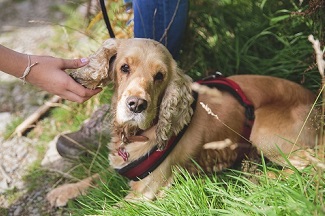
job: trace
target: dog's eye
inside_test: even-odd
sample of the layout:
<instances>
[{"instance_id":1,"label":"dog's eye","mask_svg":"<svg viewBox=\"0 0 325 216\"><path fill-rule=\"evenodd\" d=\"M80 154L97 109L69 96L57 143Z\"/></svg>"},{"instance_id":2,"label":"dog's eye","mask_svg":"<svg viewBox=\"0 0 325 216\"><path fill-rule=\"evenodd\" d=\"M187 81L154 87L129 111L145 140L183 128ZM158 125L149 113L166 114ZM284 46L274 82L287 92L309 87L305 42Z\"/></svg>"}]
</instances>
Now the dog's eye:
<instances>
[{"instance_id":1,"label":"dog's eye","mask_svg":"<svg viewBox=\"0 0 325 216\"><path fill-rule=\"evenodd\" d=\"M123 64L121 67L121 71L124 73L130 73L130 68L128 64Z\"/></svg>"},{"instance_id":2,"label":"dog's eye","mask_svg":"<svg viewBox=\"0 0 325 216\"><path fill-rule=\"evenodd\" d=\"M163 81L164 77L163 73L162 72L158 72L154 77L154 81Z\"/></svg>"}]
</instances>

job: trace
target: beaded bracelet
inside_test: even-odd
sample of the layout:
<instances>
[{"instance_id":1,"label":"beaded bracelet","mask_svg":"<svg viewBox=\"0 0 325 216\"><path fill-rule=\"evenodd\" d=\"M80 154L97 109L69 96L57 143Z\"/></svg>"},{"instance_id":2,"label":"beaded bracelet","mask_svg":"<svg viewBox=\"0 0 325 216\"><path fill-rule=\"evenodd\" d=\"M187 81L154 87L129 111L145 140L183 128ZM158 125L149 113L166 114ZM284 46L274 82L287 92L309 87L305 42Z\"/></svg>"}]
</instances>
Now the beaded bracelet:
<instances>
[{"instance_id":1,"label":"beaded bracelet","mask_svg":"<svg viewBox=\"0 0 325 216\"><path fill-rule=\"evenodd\" d=\"M19 77L23 82L25 85L26 81L26 79L25 81L27 75L30 73L32 67L36 65L37 64L39 63L37 62L36 62L32 64L31 63L30 55L26 55L28 56L28 65L25 70L22 76L20 77Z\"/></svg>"}]
</instances>

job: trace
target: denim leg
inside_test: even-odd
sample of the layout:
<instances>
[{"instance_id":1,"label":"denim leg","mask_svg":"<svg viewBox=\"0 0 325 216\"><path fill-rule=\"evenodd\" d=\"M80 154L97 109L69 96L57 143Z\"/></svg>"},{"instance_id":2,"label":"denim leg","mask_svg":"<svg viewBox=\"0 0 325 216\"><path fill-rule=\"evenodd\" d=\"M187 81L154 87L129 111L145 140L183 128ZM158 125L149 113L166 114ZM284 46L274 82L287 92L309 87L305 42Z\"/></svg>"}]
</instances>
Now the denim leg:
<instances>
[{"instance_id":1,"label":"denim leg","mask_svg":"<svg viewBox=\"0 0 325 216\"><path fill-rule=\"evenodd\" d=\"M178 56L182 38L186 27L187 21L189 2L188 0L133 0L134 18L134 37L139 38L148 38L153 39L160 42L166 46L175 59Z\"/></svg>"}]
</instances>

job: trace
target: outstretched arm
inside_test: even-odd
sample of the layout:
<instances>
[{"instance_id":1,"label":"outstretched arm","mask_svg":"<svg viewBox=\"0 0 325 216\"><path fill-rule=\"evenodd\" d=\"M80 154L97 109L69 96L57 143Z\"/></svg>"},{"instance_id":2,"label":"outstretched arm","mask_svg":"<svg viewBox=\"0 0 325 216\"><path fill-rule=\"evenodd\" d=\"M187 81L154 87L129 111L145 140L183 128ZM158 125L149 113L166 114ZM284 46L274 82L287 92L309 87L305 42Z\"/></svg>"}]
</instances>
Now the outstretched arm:
<instances>
[{"instance_id":1,"label":"outstretched arm","mask_svg":"<svg viewBox=\"0 0 325 216\"><path fill-rule=\"evenodd\" d=\"M30 55L30 64L38 63L31 67L30 72L25 78L26 81L48 92L59 96L65 99L81 103L87 100L102 90L100 88L93 90L85 88L73 80L64 70L67 69L76 69L84 66L88 64L88 59L83 58L81 59L64 59L47 56L42 56ZM0 45L0 71L2 71L18 78L22 77L25 70L29 63L28 55L17 52Z\"/></svg>"}]
</instances>

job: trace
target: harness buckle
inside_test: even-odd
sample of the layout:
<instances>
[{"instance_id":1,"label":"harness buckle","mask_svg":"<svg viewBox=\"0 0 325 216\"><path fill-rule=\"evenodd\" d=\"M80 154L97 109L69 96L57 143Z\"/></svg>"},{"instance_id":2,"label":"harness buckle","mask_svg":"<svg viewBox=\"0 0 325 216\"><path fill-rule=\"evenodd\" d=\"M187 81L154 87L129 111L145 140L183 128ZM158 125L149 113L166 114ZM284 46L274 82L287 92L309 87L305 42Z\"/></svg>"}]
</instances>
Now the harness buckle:
<instances>
[{"instance_id":1,"label":"harness buckle","mask_svg":"<svg viewBox=\"0 0 325 216\"><path fill-rule=\"evenodd\" d=\"M246 118L250 121L253 121L255 119L254 108L252 105L248 105L246 104L244 105L245 109L245 114Z\"/></svg>"},{"instance_id":2,"label":"harness buckle","mask_svg":"<svg viewBox=\"0 0 325 216\"><path fill-rule=\"evenodd\" d=\"M215 79L219 77L223 77L223 74L221 72L217 71L214 72L214 73L202 79L202 81L205 81Z\"/></svg>"}]
</instances>

